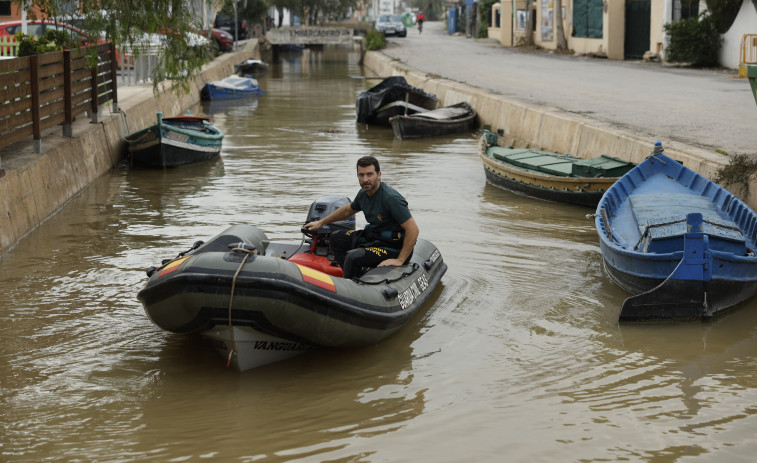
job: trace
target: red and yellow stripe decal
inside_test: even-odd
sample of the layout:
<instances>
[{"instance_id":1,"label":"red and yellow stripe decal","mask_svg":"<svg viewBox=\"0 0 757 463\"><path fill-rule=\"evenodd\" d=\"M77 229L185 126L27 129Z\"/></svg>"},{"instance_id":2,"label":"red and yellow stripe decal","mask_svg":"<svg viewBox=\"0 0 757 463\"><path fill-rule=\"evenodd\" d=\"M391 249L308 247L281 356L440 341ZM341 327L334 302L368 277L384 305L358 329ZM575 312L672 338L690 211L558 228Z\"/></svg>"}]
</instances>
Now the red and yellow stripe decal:
<instances>
[{"instance_id":1,"label":"red and yellow stripe decal","mask_svg":"<svg viewBox=\"0 0 757 463\"><path fill-rule=\"evenodd\" d=\"M177 270L180 265L191 256L187 256L173 261L165 265L161 270L159 276L161 277L171 273Z\"/></svg>"},{"instance_id":2,"label":"red and yellow stripe decal","mask_svg":"<svg viewBox=\"0 0 757 463\"><path fill-rule=\"evenodd\" d=\"M336 288L332 279L329 275L319 271L297 264L295 264L299 269L305 282L309 283L330 291L336 292Z\"/></svg>"}]
</instances>

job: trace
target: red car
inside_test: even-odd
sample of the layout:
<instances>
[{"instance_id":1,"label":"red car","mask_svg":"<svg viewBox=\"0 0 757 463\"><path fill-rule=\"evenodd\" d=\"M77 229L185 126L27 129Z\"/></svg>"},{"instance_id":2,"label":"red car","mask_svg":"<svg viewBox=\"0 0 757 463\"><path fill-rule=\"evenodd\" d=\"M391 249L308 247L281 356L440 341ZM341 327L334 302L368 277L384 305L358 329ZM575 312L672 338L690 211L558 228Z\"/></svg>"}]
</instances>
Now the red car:
<instances>
[{"instance_id":1,"label":"red car","mask_svg":"<svg viewBox=\"0 0 757 463\"><path fill-rule=\"evenodd\" d=\"M52 21L27 21L27 34L37 37L41 37L48 30L63 30L69 33L74 40L84 43L88 42L88 38L84 32L79 29L64 23L56 23ZM0 23L0 36L7 35L13 36L22 30L22 22L19 20Z\"/></svg>"},{"instance_id":2,"label":"red car","mask_svg":"<svg viewBox=\"0 0 757 463\"><path fill-rule=\"evenodd\" d=\"M220 52L230 51L233 50L234 44L233 36L227 32L223 30L216 28L212 28L211 33L212 39L215 44ZM203 31L202 34L203 36L207 37L207 31Z\"/></svg>"}]
</instances>

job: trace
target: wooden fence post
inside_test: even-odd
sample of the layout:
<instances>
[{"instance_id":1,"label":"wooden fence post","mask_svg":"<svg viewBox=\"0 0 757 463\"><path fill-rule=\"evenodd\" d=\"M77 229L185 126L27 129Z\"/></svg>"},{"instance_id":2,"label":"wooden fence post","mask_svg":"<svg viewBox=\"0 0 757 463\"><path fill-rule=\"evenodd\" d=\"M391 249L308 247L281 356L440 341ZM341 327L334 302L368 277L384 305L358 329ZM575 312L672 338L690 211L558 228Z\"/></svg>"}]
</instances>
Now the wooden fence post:
<instances>
[{"instance_id":1,"label":"wooden fence post","mask_svg":"<svg viewBox=\"0 0 757 463\"><path fill-rule=\"evenodd\" d=\"M62 136L72 138L73 134L72 123L73 123L72 106L72 93L71 70L71 54L70 50L64 50L63 55L64 63L64 104L65 120L62 126Z\"/></svg>"},{"instance_id":2,"label":"wooden fence post","mask_svg":"<svg viewBox=\"0 0 757 463\"><path fill-rule=\"evenodd\" d=\"M91 121L94 123L99 123L98 104L98 76L99 56L98 61L92 69L91 72L91 107L92 117Z\"/></svg>"},{"instance_id":3,"label":"wooden fence post","mask_svg":"<svg viewBox=\"0 0 757 463\"><path fill-rule=\"evenodd\" d=\"M117 82L116 57L116 49L115 44L111 41L110 48L110 54L111 60L110 64L111 72L113 111L114 112L119 112L118 106L117 89Z\"/></svg>"},{"instance_id":4,"label":"wooden fence post","mask_svg":"<svg viewBox=\"0 0 757 463\"><path fill-rule=\"evenodd\" d=\"M32 114L32 125L34 152L37 153L42 153L40 110L39 104L40 96L38 55L32 55L30 60L31 68L31 100L32 106L31 110Z\"/></svg>"}]
</instances>

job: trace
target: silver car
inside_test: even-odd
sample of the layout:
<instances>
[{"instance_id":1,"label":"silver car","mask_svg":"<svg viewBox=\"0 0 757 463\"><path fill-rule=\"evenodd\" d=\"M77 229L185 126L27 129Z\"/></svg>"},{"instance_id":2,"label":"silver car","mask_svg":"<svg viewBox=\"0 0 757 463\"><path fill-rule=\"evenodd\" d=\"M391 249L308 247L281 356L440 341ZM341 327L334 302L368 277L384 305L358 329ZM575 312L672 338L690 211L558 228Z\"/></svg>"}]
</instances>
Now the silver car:
<instances>
[{"instance_id":1,"label":"silver car","mask_svg":"<svg viewBox=\"0 0 757 463\"><path fill-rule=\"evenodd\" d=\"M379 32L381 32L385 35L396 35L400 37L404 37L408 34L406 28L400 17L396 15L383 15L378 17L375 23L375 29Z\"/></svg>"}]
</instances>

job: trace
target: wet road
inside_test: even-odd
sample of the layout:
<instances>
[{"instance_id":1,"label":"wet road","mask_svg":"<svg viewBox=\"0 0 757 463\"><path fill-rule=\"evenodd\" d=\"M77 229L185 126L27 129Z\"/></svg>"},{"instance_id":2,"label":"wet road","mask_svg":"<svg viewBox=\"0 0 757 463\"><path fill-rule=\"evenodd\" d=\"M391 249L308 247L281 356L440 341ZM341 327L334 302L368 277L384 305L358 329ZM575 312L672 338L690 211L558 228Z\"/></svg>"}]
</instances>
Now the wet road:
<instances>
[{"instance_id":1,"label":"wet road","mask_svg":"<svg viewBox=\"0 0 757 463\"><path fill-rule=\"evenodd\" d=\"M383 53L422 72L470 85L527 105L551 108L587 117L602 127L608 126L636 138L664 141L665 146L692 145L713 152L718 148L732 155L739 154L755 155L757 146L757 106L747 79L738 79L736 71L684 69L639 61L621 61L563 56L546 53L526 53L513 49L505 49L494 39L476 40L447 34L441 22L426 22L423 34L411 29L406 38L388 38L389 45Z\"/></svg>"},{"instance_id":2,"label":"wet road","mask_svg":"<svg viewBox=\"0 0 757 463\"><path fill-rule=\"evenodd\" d=\"M757 448L756 301L710 324L618 325L616 321L625 294L603 274L596 233L585 209L529 199L487 185L473 134L427 140L395 141L390 129L355 126L354 97L369 84L347 76L361 73L354 52L328 49L290 57L259 81L267 93L257 100L197 106L192 112L207 112L226 133L221 160L166 171L121 167L96 181L0 260L0 462L78 461L352 461L356 462L565 461L751 461ZM238 374L200 338L173 335L152 326L135 296L146 280L144 270L235 223L255 223L273 239L297 242L311 202L326 194L357 194L354 160L369 153L382 161L383 180L405 194L423 236L438 245L449 269L431 302L398 333L378 345L356 350L317 349L287 361Z\"/></svg>"}]
</instances>

